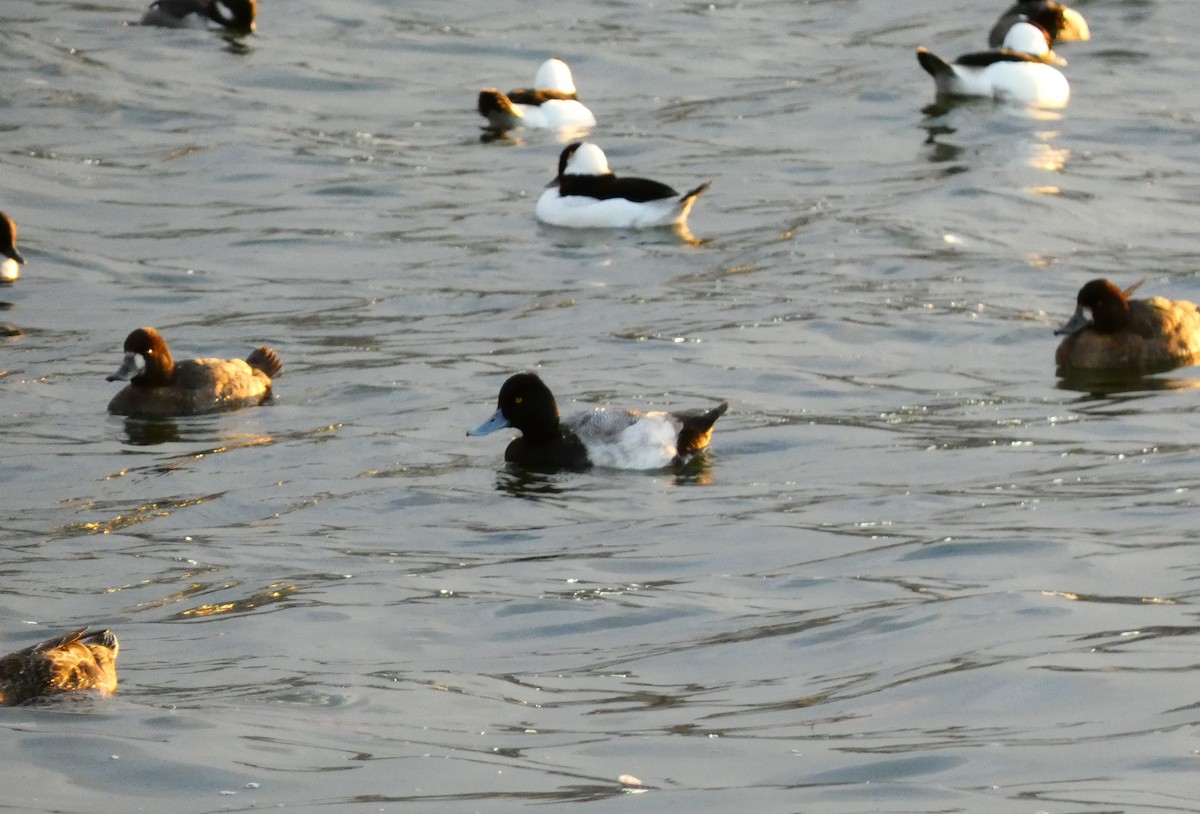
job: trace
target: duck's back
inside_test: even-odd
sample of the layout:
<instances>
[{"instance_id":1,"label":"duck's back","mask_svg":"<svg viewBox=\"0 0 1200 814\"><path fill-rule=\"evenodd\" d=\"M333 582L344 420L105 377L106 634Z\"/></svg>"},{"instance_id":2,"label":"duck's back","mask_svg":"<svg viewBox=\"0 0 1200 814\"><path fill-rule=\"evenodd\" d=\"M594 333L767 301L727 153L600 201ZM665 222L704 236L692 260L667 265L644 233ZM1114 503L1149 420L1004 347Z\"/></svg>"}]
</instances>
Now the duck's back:
<instances>
[{"instance_id":1,"label":"duck's back","mask_svg":"<svg viewBox=\"0 0 1200 814\"><path fill-rule=\"evenodd\" d=\"M1128 369L1149 370L1170 368L1189 363L1200 355L1200 313L1194 303L1187 301L1172 301L1157 296L1146 300L1130 300L1130 322L1127 328L1111 333L1102 333L1091 327L1063 339L1056 352L1056 362L1060 367L1084 369Z\"/></svg>"},{"instance_id":2,"label":"duck's back","mask_svg":"<svg viewBox=\"0 0 1200 814\"><path fill-rule=\"evenodd\" d=\"M108 629L84 636L86 629L82 629L0 658L0 704L9 705L21 704L40 697L80 690L92 690L106 695L114 693L117 686L116 659L118 648L116 636Z\"/></svg>"},{"instance_id":3,"label":"duck's back","mask_svg":"<svg viewBox=\"0 0 1200 814\"><path fill-rule=\"evenodd\" d=\"M125 415L168 416L193 414L259 404L271 394L271 380L267 373L242 360L194 359L176 363L173 381L168 386L146 387L130 383L111 400L108 408L110 412Z\"/></svg>"}]
</instances>

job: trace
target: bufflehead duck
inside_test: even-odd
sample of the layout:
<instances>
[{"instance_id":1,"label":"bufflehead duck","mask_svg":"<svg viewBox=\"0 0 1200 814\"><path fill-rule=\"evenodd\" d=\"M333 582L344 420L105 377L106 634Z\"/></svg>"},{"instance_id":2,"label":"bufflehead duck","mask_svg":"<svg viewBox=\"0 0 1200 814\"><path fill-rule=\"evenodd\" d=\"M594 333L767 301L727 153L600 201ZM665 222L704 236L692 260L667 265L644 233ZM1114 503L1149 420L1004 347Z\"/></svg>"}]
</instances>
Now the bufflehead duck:
<instances>
[{"instance_id":1,"label":"bufflehead duck","mask_svg":"<svg viewBox=\"0 0 1200 814\"><path fill-rule=\"evenodd\" d=\"M108 406L109 412L120 415L135 415L159 417L193 414L259 404L270 397L272 381L283 369L276 352L264 346L253 351L245 361L207 358L174 362L163 338L153 327L142 327L131 332L124 343L125 358L119 369L106 378L110 381L129 380L129 384L112 399Z\"/></svg>"},{"instance_id":2,"label":"bufflehead duck","mask_svg":"<svg viewBox=\"0 0 1200 814\"><path fill-rule=\"evenodd\" d=\"M87 628L82 628L0 658L0 705L10 706L73 691L91 690L103 695L111 695L117 688L116 661L119 649L117 637L109 630L86 634Z\"/></svg>"},{"instance_id":3,"label":"bufflehead duck","mask_svg":"<svg viewBox=\"0 0 1200 814\"><path fill-rule=\"evenodd\" d=\"M967 54L950 63L921 47L917 49L918 60L923 69L934 78L938 94L950 96L979 96L1051 108L1064 107L1070 98L1069 85L1064 75L1049 62L1062 63L1049 48L1049 36L1045 30L1031 23L1019 22L1011 27L1000 50Z\"/></svg>"},{"instance_id":4,"label":"bufflehead duck","mask_svg":"<svg viewBox=\"0 0 1200 814\"><path fill-rule=\"evenodd\" d=\"M25 260L16 247L17 227L14 221L4 213L0 212L0 253L5 259L0 264L0 283L13 283L19 278L19 264L24 264Z\"/></svg>"},{"instance_id":5,"label":"bufflehead duck","mask_svg":"<svg viewBox=\"0 0 1200 814\"><path fill-rule=\"evenodd\" d=\"M576 142L563 149L559 157L558 175L540 197L536 205L536 214L539 220L557 226L584 228L645 228L672 225L684 225L696 198L708 188L711 182L707 181L683 194L660 182L637 177L618 177L609 168L605 154L599 147L588 142Z\"/></svg>"},{"instance_id":6,"label":"bufflehead duck","mask_svg":"<svg viewBox=\"0 0 1200 814\"><path fill-rule=\"evenodd\" d=\"M1079 12L1052 0L1017 0L1017 2L1000 17L989 33L988 43L990 47L996 48L1001 46L1010 28L1017 22L1031 22L1042 27L1050 34L1051 43L1090 40L1090 32L1087 22Z\"/></svg>"},{"instance_id":7,"label":"bufflehead duck","mask_svg":"<svg viewBox=\"0 0 1200 814\"><path fill-rule=\"evenodd\" d=\"M481 115L488 119L490 130L505 131L523 126L532 128L555 129L568 128L582 130L596 126L595 117L587 107L577 100L577 92L570 69L565 62L557 58L550 58L541 65L535 77L534 87L513 90L506 94L496 89L484 89L479 93L478 108Z\"/></svg>"},{"instance_id":8,"label":"bufflehead duck","mask_svg":"<svg viewBox=\"0 0 1200 814\"><path fill-rule=\"evenodd\" d=\"M208 27L210 20L232 32L245 33L254 31L257 9L256 0L158 0L149 6L141 21L141 25L180 28Z\"/></svg>"},{"instance_id":9,"label":"bufflehead duck","mask_svg":"<svg viewBox=\"0 0 1200 814\"><path fill-rule=\"evenodd\" d=\"M1200 354L1200 312L1194 303L1187 301L1173 301L1158 297L1146 299L1128 299L1141 283L1123 290L1107 279L1096 279L1085 284L1078 293L1076 310L1068 322L1055 331L1055 335L1066 335L1056 350L1056 362L1061 369L1114 370L1164 370L1192 363Z\"/></svg>"},{"instance_id":10,"label":"bufflehead duck","mask_svg":"<svg viewBox=\"0 0 1200 814\"><path fill-rule=\"evenodd\" d=\"M599 408L560 419L558 407L550 390L534 372L512 375L501 387L496 411L489 420L467 432L471 436L484 435L506 427L516 428L523 434L510 442L505 453L505 461L531 467L583 469L589 466L642 470L662 468L683 463L708 446L714 423L728 408L727 401L707 410L673 412L657 411L646 412L609 408Z\"/></svg>"}]
</instances>

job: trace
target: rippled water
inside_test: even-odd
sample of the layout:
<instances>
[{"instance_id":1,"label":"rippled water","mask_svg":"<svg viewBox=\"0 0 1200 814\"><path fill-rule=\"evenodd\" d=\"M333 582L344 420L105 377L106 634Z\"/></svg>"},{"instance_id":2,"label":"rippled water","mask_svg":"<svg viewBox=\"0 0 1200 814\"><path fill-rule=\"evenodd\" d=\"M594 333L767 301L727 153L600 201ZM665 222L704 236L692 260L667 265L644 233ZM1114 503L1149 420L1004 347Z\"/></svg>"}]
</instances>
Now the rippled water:
<instances>
[{"instance_id":1,"label":"rippled water","mask_svg":"<svg viewBox=\"0 0 1200 814\"><path fill-rule=\"evenodd\" d=\"M1055 379L1052 333L1084 281L1102 275L1167 297L1200 299L1195 263L1197 153L1194 3L1079 1L1095 40L1062 47L1075 98L1060 115L979 104L938 107L912 53L918 43L949 55L979 48L1001 4L820 2L503 4L263 0L257 36L231 43L212 33L125 28L138 4L38 2L0 8L0 207L16 218L28 264L18 285L0 291L0 320L22 333L0 343L5 454L0 461L0 642L6 652L79 624L110 626L121 636L121 692L110 701L3 711L3 808L26 811L183 811L494 811L580 801L594 810L789 811L1197 811L1195 654L1197 425L1193 370L1107 387ZM560 143L544 132L484 143L473 107L479 87L525 85L548 53L568 58L613 167L683 186L714 179L692 215L693 244L672 233L581 233L538 226L532 204L554 170ZM538 366L566 410L601 404L689 407L730 399L709 455L681 473L521 473L502 464L504 437L464 438L491 410L506 374ZM267 342L285 359L276 402L262 409L148 424L105 414L123 336L144 323L160 327L177 356L241 356ZM617 780L628 773L649 791L634 797Z\"/></svg>"}]
</instances>

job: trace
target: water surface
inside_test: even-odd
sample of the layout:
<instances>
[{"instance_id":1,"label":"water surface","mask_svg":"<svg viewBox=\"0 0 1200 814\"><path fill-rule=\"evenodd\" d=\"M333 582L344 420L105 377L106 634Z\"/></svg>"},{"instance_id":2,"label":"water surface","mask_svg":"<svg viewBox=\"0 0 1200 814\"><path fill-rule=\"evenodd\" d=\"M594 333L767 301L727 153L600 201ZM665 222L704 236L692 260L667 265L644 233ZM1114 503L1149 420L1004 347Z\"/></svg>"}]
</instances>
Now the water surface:
<instances>
[{"instance_id":1,"label":"water surface","mask_svg":"<svg viewBox=\"0 0 1200 814\"><path fill-rule=\"evenodd\" d=\"M0 641L7 652L74 625L109 625L121 635L121 690L113 700L3 712L4 800L21 811L179 811L499 811L587 801L591 810L821 812L1196 811L1194 494L1199 454L1193 369L1103 387L1054 377L1052 329L1070 313L1077 288L1097 275L1173 298L1200 299L1195 267L1197 63L1188 2L1080 3L1095 40L1063 47L1074 96L1067 110L1047 115L986 104L937 105L912 53L919 43L950 56L979 48L1002 4L975 2L953 14L942 3L525 4L263 1L257 36L231 42L214 33L130 28L137 5L49 1L0 10L6 92L0 100L0 206L20 223L24 278L3 291L0 373L7 452L0 461ZM568 59L613 168L685 187L712 178L690 219L696 243L670 233L575 232L537 225L532 210L562 147L553 134L529 132L484 142L473 107L480 86L523 86L550 53ZM611 403L652 409L731 402L708 455L681 473L524 473L503 465L504 434L469 440L509 372L538 367L566 411ZM147 323L161 329L177 356L241 356L267 342L286 363L275 402L260 409L149 424L105 415L124 335Z\"/></svg>"}]
</instances>

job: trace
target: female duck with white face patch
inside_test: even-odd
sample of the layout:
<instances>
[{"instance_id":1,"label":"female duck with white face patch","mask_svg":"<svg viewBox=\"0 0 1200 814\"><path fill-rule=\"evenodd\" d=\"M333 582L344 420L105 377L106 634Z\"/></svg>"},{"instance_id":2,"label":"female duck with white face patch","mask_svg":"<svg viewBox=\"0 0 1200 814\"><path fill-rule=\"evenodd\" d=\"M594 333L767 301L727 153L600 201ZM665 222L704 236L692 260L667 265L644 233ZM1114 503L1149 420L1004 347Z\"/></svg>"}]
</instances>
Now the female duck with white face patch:
<instances>
[{"instance_id":1,"label":"female duck with white face patch","mask_svg":"<svg viewBox=\"0 0 1200 814\"><path fill-rule=\"evenodd\" d=\"M108 411L117 415L159 417L188 415L260 404L271 397L272 382L281 372L282 364L276 352L265 346L257 348L245 360L204 358L175 362L163 338L153 327L142 327L131 332L124 342L124 361L108 381L130 381L109 403Z\"/></svg>"},{"instance_id":2,"label":"female duck with white face patch","mask_svg":"<svg viewBox=\"0 0 1200 814\"><path fill-rule=\"evenodd\" d=\"M467 435L484 435L510 426L523 434L511 442L505 452L505 461L527 467L581 469L593 466L640 470L659 469L684 463L707 447L716 420L727 411L728 403L724 402L710 409L669 412L599 408L560 419L558 407L550 390L534 372L512 375L502 386L496 411L488 421L468 431Z\"/></svg>"},{"instance_id":3,"label":"female duck with white face patch","mask_svg":"<svg viewBox=\"0 0 1200 814\"><path fill-rule=\"evenodd\" d=\"M569 145L561 152L557 177L540 197L535 208L538 219L551 225L580 228L647 228L685 224L696 198L706 190L711 182L707 181L683 194L661 182L635 177L618 177L609 169L605 153L594 144L583 142Z\"/></svg>"},{"instance_id":4,"label":"female duck with white face patch","mask_svg":"<svg viewBox=\"0 0 1200 814\"><path fill-rule=\"evenodd\" d=\"M1085 284L1078 293L1075 312L1068 322L1054 332L1064 337L1056 352L1056 362L1061 372L1095 370L1152 372L1193 364L1200 358L1200 310L1195 303L1184 300L1173 301L1160 297L1137 299L1130 298L1141 282L1123 290L1108 279L1096 279Z\"/></svg>"},{"instance_id":5,"label":"female duck with white face patch","mask_svg":"<svg viewBox=\"0 0 1200 814\"><path fill-rule=\"evenodd\" d=\"M938 95L991 97L997 100L1050 108L1062 108L1069 102L1070 92L1067 79L1053 64L1065 64L1049 48L1049 36L1044 29L1027 22L1019 22L1011 27L1000 50L967 54L950 63L922 47L917 48L917 57L922 68L933 77Z\"/></svg>"},{"instance_id":6,"label":"female duck with white face patch","mask_svg":"<svg viewBox=\"0 0 1200 814\"><path fill-rule=\"evenodd\" d=\"M157 0L147 10L141 21L141 25L175 28L202 28L214 23L229 31L237 33L248 33L255 30L256 0Z\"/></svg>"},{"instance_id":7,"label":"female duck with white face patch","mask_svg":"<svg viewBox=\"0 0 1200 814\"><path fill-rule=\"evenodd\" d=\"M562 59L552 58L542 64L536 74L533 88L520 88L505 93L489 87L481 91L478 98L478 112L488 120L490 130L501 132L521 127L578 131L580 135L596 125L595 117L588 108L578 101L576 87L569 67Z\"/></svg>"}]
</instances>

